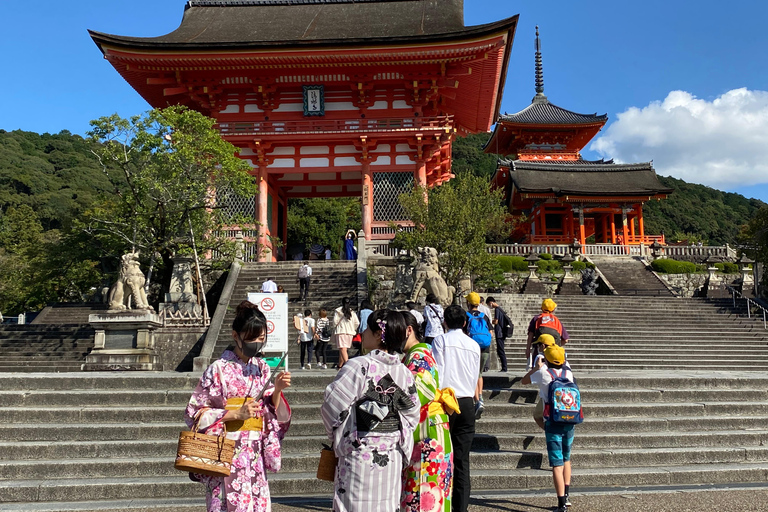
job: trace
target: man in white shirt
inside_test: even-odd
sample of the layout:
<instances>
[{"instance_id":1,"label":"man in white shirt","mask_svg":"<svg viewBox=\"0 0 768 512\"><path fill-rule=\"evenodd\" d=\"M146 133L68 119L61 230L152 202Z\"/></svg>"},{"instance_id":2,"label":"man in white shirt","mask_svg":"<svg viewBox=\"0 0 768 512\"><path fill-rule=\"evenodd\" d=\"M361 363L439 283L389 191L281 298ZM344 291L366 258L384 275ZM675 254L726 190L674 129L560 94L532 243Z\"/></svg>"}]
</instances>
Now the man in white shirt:
<instances>
[{"instance_id":1,"label":"man in white shirt","mask_svg":"<svg viewBox=\"0 0 768 512\"><path fill-rule=\"evenodd\" d=\"M299 282L300 294L300 300L306 300L307 298L310 282L310 277L312 274L312 269L305 260L302 265L298 271L297 278Z\"/></svg>"},{"instance_id":2,"label":"man in white shirt","mask_svg":"<svg viewBox=\"0 0 768 512\"><path fill-rule=\"evenodd\" d=\"M432 350L440 378L441 388L453 388L459 404L460 413L449 416L451 441L453 446L454 470L452 508L453 512L467 512L471 488L470 477L469 454L475 431L475 399L477 399L477 384L480 371L480 346L462 331L467 319L466 312L459 306L449 306L444 313L444 320L449 332L436 337L433 341Z\"/></svg>"},{"instance_id":3,"label":"man in white shirt","mask_svg":"<svg viewBox=\"0 0 768 512\"><path fill-rule=\"evenodd\" d=\"M331 260L332 258L332 253L330 247L325 246L325 260Z\"/></svg>"},{"instance_id":4,"label":"man in white shirt","mask_svg":"<svg viewBox=\"0 0 768 512\"><path fill-rule=\"evenodd\" d=\"M263 282L261 290L262 293L276 293L277 291L277 286L275 282L273 281L271 277L269 277Z\"/></svg>"}]
</instances>

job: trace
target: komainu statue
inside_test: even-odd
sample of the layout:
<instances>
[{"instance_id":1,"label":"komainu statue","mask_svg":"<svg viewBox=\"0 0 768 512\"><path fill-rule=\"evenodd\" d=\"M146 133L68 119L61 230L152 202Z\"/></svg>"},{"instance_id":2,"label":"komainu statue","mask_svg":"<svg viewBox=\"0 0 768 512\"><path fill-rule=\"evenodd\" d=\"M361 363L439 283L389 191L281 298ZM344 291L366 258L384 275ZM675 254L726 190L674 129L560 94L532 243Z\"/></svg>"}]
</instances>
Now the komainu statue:
<instances>
[{"instance_id":1,"label":"komainu statue","mask_svg":"<svg viewBox=\"0 0 768 512\"><path fill-rule=\"evenodd\" d=\"M438 255L436 249L429 247L417 248L418 259L414 272L414 286L410 298L413 302L417 300L422 288L426 288L427 293L433 293L444 307L452 304L455 288L447 284L439 272Z\"/></svg>"},{"instance_id":2,"label":"komainu statue","mask_svg":"<svg viewBox=\"0 0 768 512\"><path fill-rule=\"evenodd\" d=\"M124 254L121 258L121 264L120 271L117 282L113 285L109 292L109 311L123 311L129 308L130 299L132 299L132 308L140 310L154 310L148 303L144 287L146 280L144 275L140 269L138 258L139 258L139 251Z\"/></svg>"}]
</instances>

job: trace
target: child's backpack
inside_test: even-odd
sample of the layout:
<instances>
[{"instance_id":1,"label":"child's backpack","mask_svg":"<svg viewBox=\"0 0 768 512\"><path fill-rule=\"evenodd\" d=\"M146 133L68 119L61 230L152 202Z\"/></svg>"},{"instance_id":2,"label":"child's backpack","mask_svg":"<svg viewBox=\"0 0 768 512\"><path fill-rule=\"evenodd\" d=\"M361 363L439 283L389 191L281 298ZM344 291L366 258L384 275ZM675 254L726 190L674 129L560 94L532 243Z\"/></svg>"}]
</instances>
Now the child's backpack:
<instances>
[{"instance_id":1,"label":"child's backpack","mask_svg":"<svg viewBox=\"0 0 768 512\"><path fill-rule=\"evenodd\" d=\"M557 345L561 345L561 339L562 325L558 318L554 314L548 313L543 313L536 319L535 326L534 340L538 338L541 334L547 334L552 335Z\"/></svg>"},{"instance_id":2,"label":"child's backpack","mask_svg":"<svg viewBox=\"0 0 768 512\"><path fill-rule=\"evenodd\" d=\"M583 422L583 413L581 405L580 392L577 384L566 378L566 373L567 369L564 366L561 372L561 376L558 377L553 369L547 369L552 378L548 390L548 401L545 405L544 412L544 418L555 424L578 424Z\"/></svg>"},{"instance_id":3,"label":"child's backpack","mask_svg":"<svg viewBox=\"0 0 768 512\"><path fill-rule=\"evenodd\" d=\"M506 313L500 308L498 308L499 312L501 313L499 321L503 337L508 338L513 332L514 326L512 325L510 320Z\"/></svg>"},{"instance_id":4,"label":"child's backpack","mask_svg":"<svg viewBox=\"0 0 768 512\"><path fill-rule=\"evenodd\" d=\"M298 278L307 278L308 276L308 269L306 265L302 265L299 269L298 274Z\"/></svg>"},{"instance_id":5,"label":"child's backpack","mask_svg":"<svg viewBox=\"0 0 768 512\"><path fill-rule=\"evenodd\" d=\"M485 314L479 311L476 315L469 312L467 313L468 319L467 332L468 336L478 343L481 349L489 348L491 343L492 338L485 319Z\"/></svg>"}]
</instances>

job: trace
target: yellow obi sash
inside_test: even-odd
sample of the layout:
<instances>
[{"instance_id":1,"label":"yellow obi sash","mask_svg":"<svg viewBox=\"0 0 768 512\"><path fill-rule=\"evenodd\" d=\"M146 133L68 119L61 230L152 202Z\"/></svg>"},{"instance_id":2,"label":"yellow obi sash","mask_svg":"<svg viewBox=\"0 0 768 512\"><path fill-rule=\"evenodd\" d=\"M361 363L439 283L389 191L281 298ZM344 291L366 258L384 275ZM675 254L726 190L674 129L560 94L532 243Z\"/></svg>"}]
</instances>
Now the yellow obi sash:
<instances>
[{"instance_id":1,"label":"yellow obi sash","mask_svg":"<svg viewBox=\"0 0 768 512\"><path fill-rule=\"evenodd\" d=\"M263 428L263 419L259 417L257 418L250 418L243 420L228 421L226 424L227 431L233 432L236 431L261 431ZM242 407L247 399L251 397L242 398L236 397L227 399L225 410L236 410Z\"/></svg>"},{"instance_id":2,"label":"yellow obi sash","mask_svg":"<svg viewBox=\"0 0 768 512\"><path fill-rule=\"evenodd\" d=\"M460 409L453 388L446 388L442 389L436 389L434 400L429 404L428 411L428 415L431 417L440 414L459 413Z\"/></svg>"}]
</instances>

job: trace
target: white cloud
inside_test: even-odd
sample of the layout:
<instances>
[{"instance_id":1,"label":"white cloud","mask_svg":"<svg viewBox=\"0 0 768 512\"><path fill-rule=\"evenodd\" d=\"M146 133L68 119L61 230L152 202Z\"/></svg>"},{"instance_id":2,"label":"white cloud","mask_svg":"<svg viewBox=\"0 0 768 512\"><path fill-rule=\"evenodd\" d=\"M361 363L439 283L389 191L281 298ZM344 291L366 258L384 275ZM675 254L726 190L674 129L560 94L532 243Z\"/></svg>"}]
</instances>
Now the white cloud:
<instances>
[{"instance_id":1,"label":"white cloud","mask_svg":"<svg viewBox=\"0 0 768 512\"><path fill-rule=\"evenodd\" d=\"M642 108L632 107L621 113L602 135L591 144L590 148L605 158L613 158L618 162L640 162L653 160L655 168L660 175L671 175L689 182L700 183L720 189L726 189L768 183L768 91L752 91L742 88L729 91L711 101L702 100L685 91L671 91L663 102L655 101Z\"/></svg>"}]
</instances>

